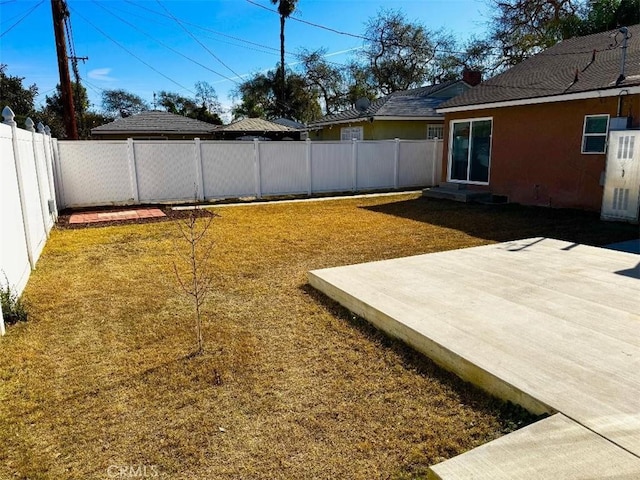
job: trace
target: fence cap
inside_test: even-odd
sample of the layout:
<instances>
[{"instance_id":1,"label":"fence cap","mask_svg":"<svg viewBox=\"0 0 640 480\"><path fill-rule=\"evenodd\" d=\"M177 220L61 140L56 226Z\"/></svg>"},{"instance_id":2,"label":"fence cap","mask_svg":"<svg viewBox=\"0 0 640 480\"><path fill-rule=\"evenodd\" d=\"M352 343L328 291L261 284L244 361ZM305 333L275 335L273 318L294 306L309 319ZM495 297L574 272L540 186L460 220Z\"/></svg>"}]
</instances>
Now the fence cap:
<instances>
[{"instance_id":1,"label":"fence cap","mask_svg":"<svg viewBox=\"0 0 640 480\"><path fill-rule=\"evenodd\" d=\"M13 126L16 126L16 122L14 121L15 115L11 108L7 106L6 105L2 111L2 115L4 119L3 123Z\"/></svg>"},{"instance_id":2,"label":"fence cap","mask_svg":"<svg viewBox=\"0 0 640 480\"><path fill-rule=\"evenodd\" d=\"M34 129L35 124L33 120L29 117L27 117L25 121L25 125L27 130L31 132L35 132L35 127Z\"/></svg>"},{"instance_id":3,"label":"fence cap","mask_svg":"<svg viewBox=\"0 0 640 480\"><path fill-rule=\"evenodd\" d=\"M38 122L36 128L38 133L44 133L44 124L43 126L42 122Z\"/></svg>"}]
</instances>

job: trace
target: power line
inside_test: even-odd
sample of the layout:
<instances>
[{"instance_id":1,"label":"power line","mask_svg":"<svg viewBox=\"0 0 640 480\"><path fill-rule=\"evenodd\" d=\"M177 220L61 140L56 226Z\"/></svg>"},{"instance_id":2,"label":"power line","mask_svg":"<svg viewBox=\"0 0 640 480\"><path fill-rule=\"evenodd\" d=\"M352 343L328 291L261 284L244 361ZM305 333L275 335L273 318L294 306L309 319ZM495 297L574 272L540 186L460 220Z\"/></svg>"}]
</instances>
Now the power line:
<instances>
[{"instance_id":1,"label":"power line","mask_svg":"<svg viewBox=\"0 0 640 480\"><path fill-rule=\"evenodd\" d=\"M238 82L232 78L229 77L212 69L196 60L184 54L163 42L155 38L149 34L140 29L135 25L129 22L123 18L112 12L102 5L94 0L93 1L95 4L117 19L126 24L135 30L151 39L162 46L168 49L199 66L225 79L237 84Z\"/></svg>"},{"instance_id":2,"label":"power line","mask_svg":"<svg viewBox=\"0 0 640 480\"><path fill-rule=\"evenodd\" d=\"M183 19L179 19L180 22L185 25L189 25L214 34L220 36L224 37L261 48L275 51L279 54L280 50L279 48L271 47L247 40L242 38L227 34L187 21ZM170 16L136 3L130 0L125 0L125 4L126 3L154 14L160 16L167 18L171 18Z\"/></svg>"},{"instance_id":3,"label":"power line","mask_svg":"<svg viewBox=\"0 0 640 480\"><path fill-rule=\"evenodd\" d=\"M0 38L2 37L9 32L23 21L41 5L45 2L42 0L32 8L22 17L16 22L12 25L6 30L0 34Z\"/></svg>"},{"instance_id":4,"label":"power line","mask_svg":"<svg viewBox=\"0 0 640 480\"><path fill-rule=\"evenodd\" d=\"M182 24L159 0L155 0L171 17L187 34L208 52L212 56L221 64L231 72L237 77L241 76L237 73L216 55L205 45L186 28Z\"/></svg>"},{"instance_id":5,"label":"power line","mask_svg":"<svg viewBox=\"0 0 640 480\"><path fill-rule=\"evenodd\" d=\"M173 83L183 89L190 93L195 95L195 92L179 83L151 65L142 59L106 33L101 29L94 24L76 10L74 8L70 7L71 10L91 26L108 39L126 52L133 57L155 72Z\"/></svg>"},{"instance_id":6,"label":"power line","mask_svg":"<svg viewBox=\"0 0 640 480\"><path fill-rule=\"evenodd\" d=\"M311 22L292 16L286 18L288 18L292 20L332 32L337 34L351 37L360 39L369 40L368 38L361 35L353 34L348 32L340 31L335 29ZM265 6L251 0L245 0L249 3L255 6L259 7L263 9L280 15L278 11Z\"/></svg>"}]
</instances>

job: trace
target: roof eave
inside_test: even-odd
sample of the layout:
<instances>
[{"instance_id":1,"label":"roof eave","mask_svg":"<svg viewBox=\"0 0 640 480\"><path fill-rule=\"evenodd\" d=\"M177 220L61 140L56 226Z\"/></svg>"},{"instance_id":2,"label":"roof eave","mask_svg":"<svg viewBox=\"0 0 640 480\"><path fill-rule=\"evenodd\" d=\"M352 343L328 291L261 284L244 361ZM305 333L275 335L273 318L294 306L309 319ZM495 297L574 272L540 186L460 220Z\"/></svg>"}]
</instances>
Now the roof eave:
<instances>
[{"instance_id":1,"label":"roof eave","mask_svg":"<svg viewBox=\"0 0 640 480\"><path fill-rule=\"evenodd\" d=\"M625 86L571 93L548 96L528 98L487 103L455 106L435 109L441 114L478 110L516 106L520 106L567 101L616 96L623 94L640 94L640 85L633 86Z\"/></svg>"}]
</instances>

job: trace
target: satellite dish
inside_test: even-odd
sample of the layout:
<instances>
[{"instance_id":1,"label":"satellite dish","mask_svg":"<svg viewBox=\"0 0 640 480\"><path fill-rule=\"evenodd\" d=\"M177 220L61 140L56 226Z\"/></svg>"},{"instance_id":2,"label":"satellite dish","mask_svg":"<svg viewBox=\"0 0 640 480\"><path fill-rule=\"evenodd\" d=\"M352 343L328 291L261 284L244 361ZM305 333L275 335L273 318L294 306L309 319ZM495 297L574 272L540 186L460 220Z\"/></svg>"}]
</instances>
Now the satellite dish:
<instances>
[{"instance_id":1,"label":"satellite dish","mask_svg":"<svg viewBox=\"0 0 640 480\"><path fill-rule=\"evenodd\" d=\"M369 107L371 103L369 99L364 97L358 99L355 103L355 107L359 112L364 113Z\"/></svg>"}]
</instances>

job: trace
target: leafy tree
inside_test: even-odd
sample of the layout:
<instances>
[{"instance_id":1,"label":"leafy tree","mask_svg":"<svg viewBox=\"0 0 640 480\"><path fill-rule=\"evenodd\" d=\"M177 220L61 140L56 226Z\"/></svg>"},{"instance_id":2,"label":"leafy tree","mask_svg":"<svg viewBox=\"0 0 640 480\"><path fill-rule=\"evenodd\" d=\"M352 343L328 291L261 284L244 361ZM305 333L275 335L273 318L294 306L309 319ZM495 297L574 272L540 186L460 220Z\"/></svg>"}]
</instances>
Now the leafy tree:
<instances>
[{"instance_id":1,"label":"leafy tree","mask_svg":"<svg viewBox=\"0 0 640 480\"><path fill-rule=\"evenodd\" d=\"M7 74L7 64L0 64L0 110L9 105L16 115L16 120L21 126L28 115L33 115L34 111L34 102L38 92L38 88L35 83L27 87L23 86L24 77L14 76Z\"/></svg>"},{"instance_id":2,"label":"leafy tree","mask_svg":"<svg viewBox=\"0 0 640 480\"><path fill-rule=\"evenodd\" d=\"M494 43L500 50L500 58L498 67L509 67L555 44L561 40L575 36L592 34L638 23L640 22L640 0L490 0L496 14L491 21L491 33L489 41Z\"/></svg>"},{"instance_id":3,"label":"leafy tree","mask_svg":"<svg viewBox=\"0 0 640 480\"><path fill-rule=\"evenodd\" d=\"M266 74L257 74L240 84L234 92L234 98L241 100L239 104L234 105L233 110L233 114L234 118L277 118L274 114L275 105L277 101L273 88L273 71Z\"/></svg>"},{"instance_id":4,"label":"leafy tree","mask_svg":"<svg viewBox=\"0 0 640 480\"><path fill-rule=\"evenodd\" d=\"M450 39L441 32L433 32L428 30L421 24L409 22L404 14L398 10L381 10L376 17L369 20L365 35L366 39L362 55L380 92L386 94L419 86L432 79L433 62L438 51L446 46Z\"/></svg>"},{"instance_id":5,"label":"leafy tree","mask_svg":"<svg viewBox=\"0 0 640 480\"><path fill-rule=\"evenodd\" d=\"M377 86L371 70L368 66L360 64L356 61L352 61L347 66L348 87L346 92L348 105L353 106L359 98L366 98L373 102L377 97L378 88Z\"/></svg>"},{"instance_id":6,"label":"leafy tree","mask_svg":"<svg viewBox=\"0 0 640 480\"><path fill-rule=\"evenodd\" d=\"M287 98L286 95L286 84L285 77L286 79L285 64L285 23L287 18L295 11L297 2L299 0L271 0L272 4L277 5L277 9L280 16L280 52L281 56L280 63L280 86L278 99L282 104L286 103Z\"/></svg>"},{"instance_id":7,"label":"leafy tree","mask_svg":"<svg viewBox=\"0 0 640 480\"><path fill-rule=\"evenodd\" d=\"M219 100L215 88L205 81L200 81L195 83L195 101L200 105L205 108L208 113L219 117L225 113Z\"/></svg>"},{"instance_id":8,"label":"leafy tree","mask_svg":"<svg viewBox=\"0 0 640 480\"><path fill-rule=\"evenodd\" d=\"M165 108L168 112L185 116L188 116L198 108L194 100L191 99L174 92L161 91L158 95L160 105Z\"/></svg>"},{"instance_id":9,"label":"leafy tree","mask_svg":"<svg viewBox=\"0 0 640 480\"><path fill-rule=\"evenodd\" d=\"M241 84L234 93L234 98L241 101L233 107L234 118L253 117L272 119L283 117L305 123L320 117L321 113L317 92L310 88L303 76L290 72L286 75L285 91L287 102L282 104L277 93L280 87L281 82L278 70L270 71L265 74L259 73Z\"/></svg>"},{"instance_id":10,"label":"leafy tree","mask_svg":"<svg viewBox=\"0 0 640 480\"><path fill-rule=\"evenodd\" d=\"M173 92L161 91L158 96L160 105L164 107L168 112L181 115L198 120L220 125L222 121L217 113L210 111L205 101L199 106L196 99L192 99Z\"/></svg>"},{"instance_id":11,"label":"leafy tree","mask_svg":"<svg viewBox=\"0 0 640 480\"><path fill-rule=\"evenodd\" d=\"M89 110L89 101L86 89L80 84L72 81L72 91L74 95L74 107L76 111L76 117L78 128L79 139L89 139L91 136L91 129L95 127L112 121L113 117L100 113ZM45 96L45 105L35 113L37 120L50 127L52 136L62 139L67 137L63 119L64 112L60 85L57 85L54 93L50 96Z\"/></svg>"},{"instance_id":12,"label":"leafy tree","mask_svg":"<svg viewBox=\"0 0 640 480\"><path fill-rule=\"evenodd\" d=\"M578 33L583 35L605 31L614 29L621 26L627 26L636 24L640 22L640 0L590 0L588 5Z\"/></svg>"},{"instance_id":13,"label":"leafy tree","mask_svg":"<svg viewBox=\"0 0 640 480\"><path fill-rule=\"evenodd\" d=\"M326 49L320 49L315 51L305 50L301 51L298 56L302 65L303 75L306 80L309 87L314 90L321 100L324 105L324 110L326 114L336 113L349 104L347 91L348 89L345 76L340 69L325 60Z\"/></svg>"},{"instance_id":14,"label":"leafy tree","mask_svg":"<svg viewBox=\"0 0 640 480\"><path fill-rule=\"evenodd\" d=\"M103 109L107 115L111 115L115 117L119 116L123 118L149 110L149 104L137 95L122 89L116 89L114 90L105 90L102 94L102 105Z\"/></svg>"},{"instance_id":15,"label":"leafy tree","mask_svg":"<svg viewBox=\"0 0 640 480\"><path fill-rule=\"evenodd\" d=\"M514 65L565 38L572 36L581 23L580 12L583 3L578 0L492 0L493 9L496 13L491 21L491 39L501 51L501 62L503 66Z\"/></svg>"}]
</instances>

